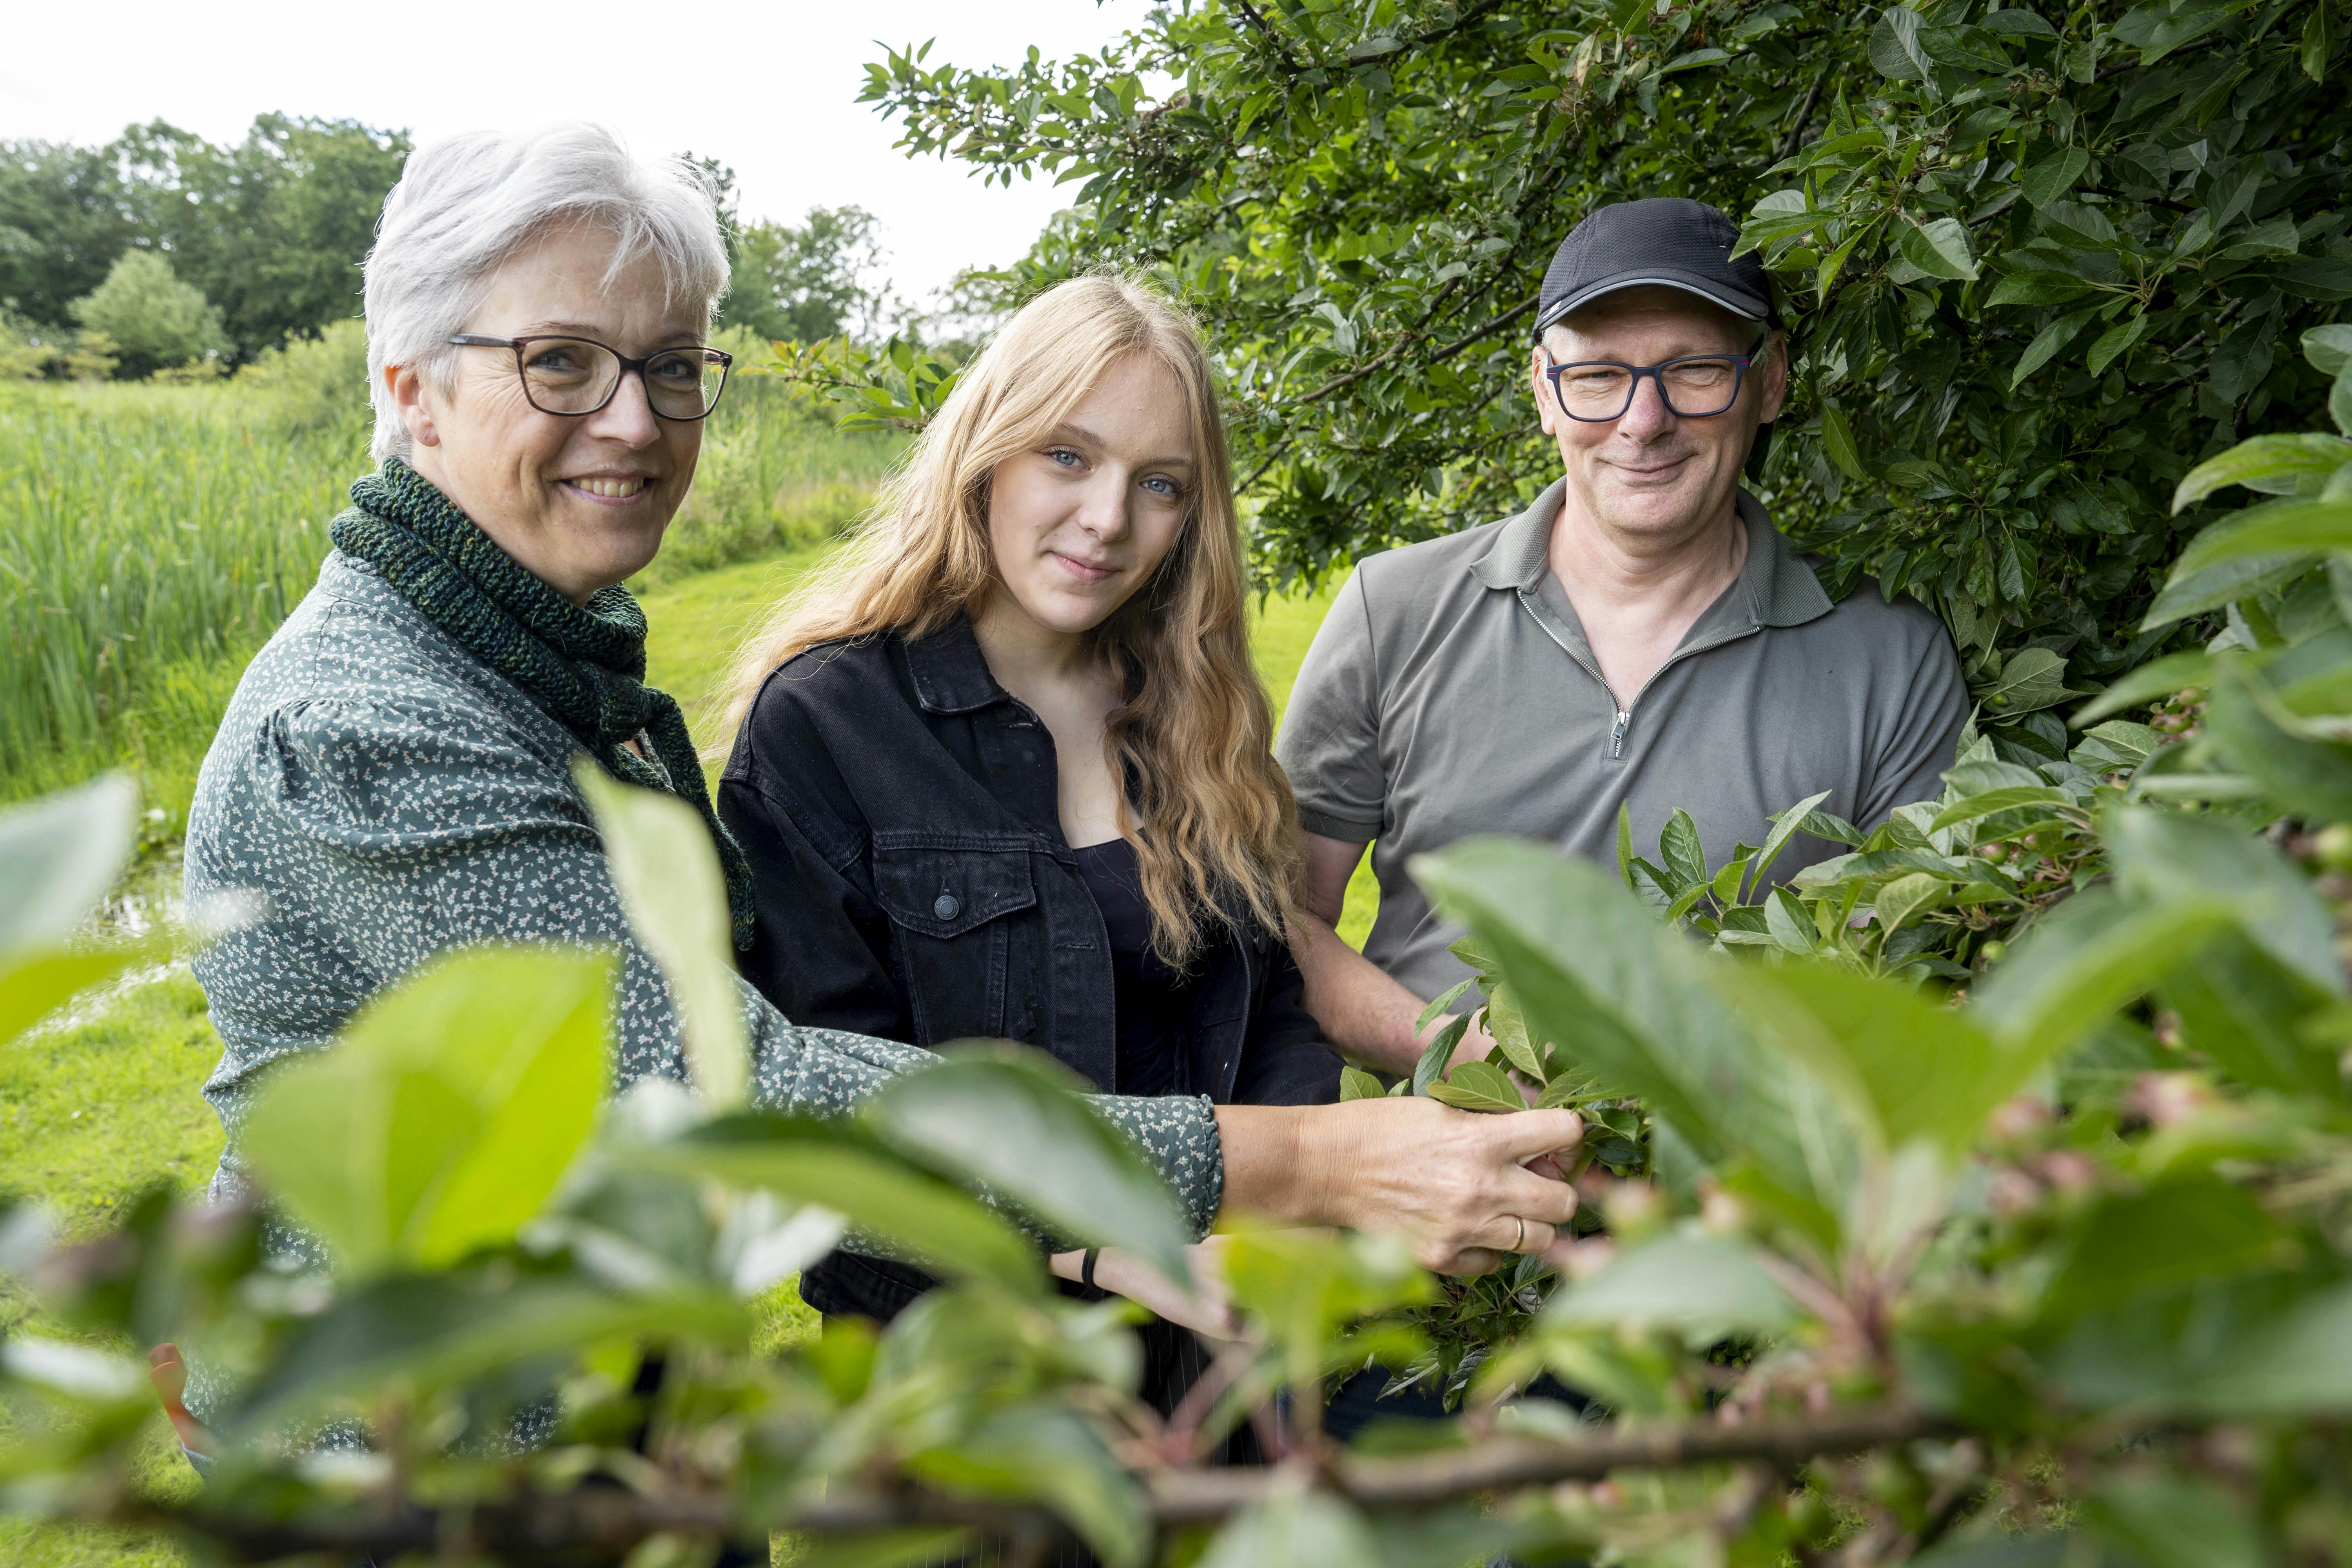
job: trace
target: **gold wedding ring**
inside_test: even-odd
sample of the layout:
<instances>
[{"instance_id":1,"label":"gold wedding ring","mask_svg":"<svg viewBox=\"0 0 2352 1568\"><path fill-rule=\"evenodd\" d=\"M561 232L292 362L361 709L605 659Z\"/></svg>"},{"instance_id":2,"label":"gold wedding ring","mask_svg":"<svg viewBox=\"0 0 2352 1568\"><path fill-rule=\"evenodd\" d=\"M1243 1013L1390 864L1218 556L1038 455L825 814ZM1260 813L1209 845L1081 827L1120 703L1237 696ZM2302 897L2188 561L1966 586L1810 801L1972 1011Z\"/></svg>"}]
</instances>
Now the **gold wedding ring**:
<instances>
[{"instance_id":1,"label":"gold wedding ring","mask_svg":"<svg viewBox=\"0 0 2352 1568\"><path fill-rule=\"evenodd\" d=\"M1517 1236L1513 1244L1509 1250L1516 1253L1522 1251L1527 1233L1527 1228L1524 1217L1514 1215L1515 1221L1518 1228Z\"/></svg>"}]
</instances>

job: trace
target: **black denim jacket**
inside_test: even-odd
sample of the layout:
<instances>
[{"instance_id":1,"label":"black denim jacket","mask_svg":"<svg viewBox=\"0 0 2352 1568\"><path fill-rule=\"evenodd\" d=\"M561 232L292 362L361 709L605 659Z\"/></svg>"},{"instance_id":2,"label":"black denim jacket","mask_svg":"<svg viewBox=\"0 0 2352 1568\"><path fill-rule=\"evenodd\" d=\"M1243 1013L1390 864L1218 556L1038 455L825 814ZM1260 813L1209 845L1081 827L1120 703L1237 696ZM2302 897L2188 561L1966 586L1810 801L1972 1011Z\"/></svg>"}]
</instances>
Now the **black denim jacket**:
<instances>
[{"instance_id":1,"label":"black denim jacket","mask_svg":"<svg viewBox=\"0 0 2352 1568\"><path fill-rule=\"evenodd\" d=\"M963 616L920 643L892 636L810 648L772 673L745 719L719 785L719 811L749 854L757 887L757 931L742 970L788 1019L931 1047L964 1037L1008 1037L1045 1049L1103 1090L1116 1092L1116 988L1105 925L1058 824L1056 754L1049 731L991 676L968 622ZM1179 1067L1177 1090L1224 1103L1304 1104L1336 1100L1340 1062L1303 1005L1303 981L1284 941L1252 921L1212 940ZM812 1306L887 1316L905 1301L845 1299L845 1271L929 1283L913 1271L837 1254L803 1281Z\"/></svg>"}]
</instances>

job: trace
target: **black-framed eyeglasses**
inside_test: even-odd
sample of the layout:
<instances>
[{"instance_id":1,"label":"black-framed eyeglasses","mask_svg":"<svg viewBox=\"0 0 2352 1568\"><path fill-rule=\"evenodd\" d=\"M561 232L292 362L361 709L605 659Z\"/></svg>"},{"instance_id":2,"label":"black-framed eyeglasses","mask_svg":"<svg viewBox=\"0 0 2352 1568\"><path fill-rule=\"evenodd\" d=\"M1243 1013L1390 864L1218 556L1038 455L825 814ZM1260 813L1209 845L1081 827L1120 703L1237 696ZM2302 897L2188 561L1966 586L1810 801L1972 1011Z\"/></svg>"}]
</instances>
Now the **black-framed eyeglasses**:
<instances>
[{"instance_id":1,"label":"black-framed eyeglasses","mask_svg":"<svg viewBox=\"0 0 2352 1568\"><path fill-rule=\"evenodd\" d=\"M1769 331L1745 354L1687 356L1644 367L1611 361L1580 361L1544 367L1560 407L1570 418L1581 422L1611 422L1626 414L1643 377L1653 379L1668 411L1680 417L1708 417L1728 411L1738 400L1747 370L1769 339Z\"/></svg>"},{"instance_id":2,"label":"black-framed eyeglasses","mask_svg":"<svg viewBox=\"0 0 2352 1568\"><path fill-rule=\"evenodd\" d=\"M677 422L696 422L709 416L721 395L733 357L725 352L698 344L667 349L642 358L632 358L593 340L565 335L540 335L506 339L472 334L455 334L446 341L453 345L510 349L529 403L538 411L566 417L586 416L604 409L616 394L623 375L637 373L646 390L648 405L657 416Z\"/></svg>"}]
</instances>

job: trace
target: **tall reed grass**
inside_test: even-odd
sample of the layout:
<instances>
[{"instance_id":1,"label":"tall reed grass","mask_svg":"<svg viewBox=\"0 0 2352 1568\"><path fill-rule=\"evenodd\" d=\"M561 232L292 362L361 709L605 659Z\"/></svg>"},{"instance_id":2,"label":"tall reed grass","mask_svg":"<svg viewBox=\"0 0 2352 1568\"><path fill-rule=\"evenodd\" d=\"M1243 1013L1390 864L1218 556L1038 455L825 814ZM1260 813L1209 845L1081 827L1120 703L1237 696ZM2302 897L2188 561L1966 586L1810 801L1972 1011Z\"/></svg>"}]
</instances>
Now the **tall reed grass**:
<instances>
[{"instance_id":1,"label":"tall reed grass","mask_svg":"<svg viewBox=\"0 0 2352 1568\"><path fill-rule=\"evenodd\" d=\"M213 386L0 384L0 800L37 793L116 765L132 765L168 816L179 816L206 744L245 663L307 592L329 547L327 529L352 478L367 469L364 342L354 321ZM763 377L733 384L709 426L697 482L646 585L821 538L861 511L900 447L895 437L839 433ZM761 353L744 342L738 362Z\"/></svg>"}]
</instances>

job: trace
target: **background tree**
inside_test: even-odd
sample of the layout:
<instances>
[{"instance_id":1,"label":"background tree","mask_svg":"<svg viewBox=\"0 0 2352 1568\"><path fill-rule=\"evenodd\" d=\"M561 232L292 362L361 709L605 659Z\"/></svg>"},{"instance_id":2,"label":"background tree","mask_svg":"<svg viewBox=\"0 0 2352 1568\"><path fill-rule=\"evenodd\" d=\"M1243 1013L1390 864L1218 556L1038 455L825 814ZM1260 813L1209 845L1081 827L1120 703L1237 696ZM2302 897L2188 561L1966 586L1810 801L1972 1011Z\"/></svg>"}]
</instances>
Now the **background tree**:
<instances>
[{"instance_id":1,"label":"background tree","mask_svg":"<svg viewBox=\"0 0 2352 1568\"><path fill-rule=\"evenodd\" d=\"M0 144L0 304L35 326L72 331L71 303L97 288L117 258L132 243L137 232L122 204L110 151L32 141Z\"/></svg>"},{"instance_id":2,"label":"background tree","mask_svg":"<svg viewBox=\"0 0 2352 1568\"><path fill-rule=\"evenodd\" d=\"M1552 247L1595 205L1642 195L1693 195L1741 216L1780 277L1796 321L1796 382L1764 488L1781 522L1824 558L1832 588L1917 592L1946 611L1981 696L2002 696L2004 720L2064 700L2068 678L2114 676L2165 636L2138 626L2183 528L2165 504L2182 470L2246 433L2314 423L2326 384L2291 351L2295 333L2335 318L2352 291L2344 0L2242 0L1989 6L1978 0L1883 8L1726 0L1525 5L1507 0L1288 0L1276 7L1218 0L1164 11L1101 54L969 71L907 49L871 68L866 96L903 124L907 149L954 156L999 179L1042 174L1075 183L1085 205L1013 272L1024 290L1105 262L1154 268L1201 311L1229 381L1241 472L1257 503L1259 566L1276 582L1317 574L1367 551L1504 515L1554 466L1526 403L1527 321Z\"/></svg>"},{"instance_id":3,"label":"background tree","mask_svg":"<svg viewBox=\"0 0 2352 1568\"><path fill-rule=\"evenodd\" d=\"M877 219L859 206L812 207L799 225L764 222L739 228L730 238L734 271L721 313L721 324L743 326L765 339L809 342L841 335L866 342L887 333L894 310L902 311L886 274L887 255L880 243Z\"/></svg>"},{"instance_id":4,"label":"background tree","mask_svg":"<svg viewBox=\"0 0 2352 1568\"><path fill-rule=\"evenodd\" d=\"M73 303L76 319L90 331L104 334L120 358L121 374L133 378L220 353L226 342L220 312L199 290L177 279L170 263L152 251L132 250L119 258L98 289Z\"/></svg>"},{"instance_id":5,"label":"background tree","mask_svg":"<svg viewBox=\"0 0 2352 1568\"><path fill-rule=\"evenodd\" d=\"M122 254L135 248L169 253L174 273L220 308L230 355L240 362L295 337L314 337L331 321L358 314L361 261L373 239L375 220L410 147L405 132L375 131L359 122L266 115L257 118L243 143L221 146L161 121L131 129L102 149L83 149L37 142L0 145L0 305L41 326L70 328L72 302L96 289Z\"/></svg>"}]
</instances>

